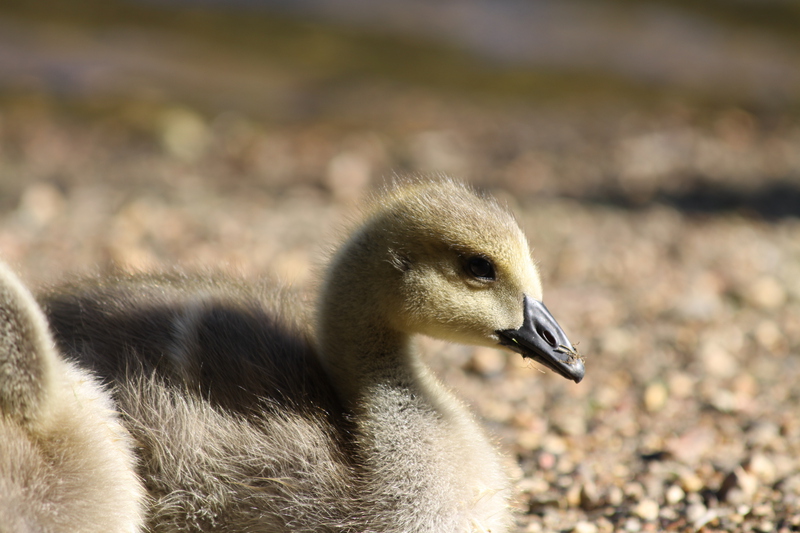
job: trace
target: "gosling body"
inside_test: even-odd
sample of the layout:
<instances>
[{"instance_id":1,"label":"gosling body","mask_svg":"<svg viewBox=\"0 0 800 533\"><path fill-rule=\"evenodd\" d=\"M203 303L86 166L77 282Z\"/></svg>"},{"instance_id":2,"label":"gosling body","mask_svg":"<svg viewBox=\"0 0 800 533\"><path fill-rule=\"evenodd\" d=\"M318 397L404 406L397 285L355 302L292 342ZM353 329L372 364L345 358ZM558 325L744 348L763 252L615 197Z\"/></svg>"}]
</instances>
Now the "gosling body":
<instances>
[{"instance_id":1,"label":"gosling body","mask_svg":"<svg viewBox=\"0 0 800 533\"><path fill-rule=\"evenodd\" d=\"M151 531L390 532L504 532L511 524L508 481L492 443L462 404L432 375L415 350L411 338L417 333L469 344L504 345L509 333L533 328L525 308L526 297L541 301L541 285L525 239L512 217L497 204L450 180L402 186L380 197L366 209L362 221L334 255L322 285L314 319L307 318L292 294L220 277L197 278L174 274L105 277L66 285L42 295L61 348L110 381L127 426L140 445L141 473L151 498L147 525ZM582 361L566 358L552 342L546 355L525 346L527 334L513 342L515 350L539 359L576 382L583 376ZM557 323L551 337L568 344Z\"/></svg>"},{"instance_id":2,"label":"gosling body","mask_svg":"<svg viewBox=\"0 0 800 533\"><path fill-rule=\"evenodd\" d=\"M65 361L55 350L43 315L32 296L5 265L0 264L0 531L11 533L41 532L136 533L142 527L144 490L135 472L131 439L119 420L110 396L90 374Z\"/></svg>"}]
</instances>

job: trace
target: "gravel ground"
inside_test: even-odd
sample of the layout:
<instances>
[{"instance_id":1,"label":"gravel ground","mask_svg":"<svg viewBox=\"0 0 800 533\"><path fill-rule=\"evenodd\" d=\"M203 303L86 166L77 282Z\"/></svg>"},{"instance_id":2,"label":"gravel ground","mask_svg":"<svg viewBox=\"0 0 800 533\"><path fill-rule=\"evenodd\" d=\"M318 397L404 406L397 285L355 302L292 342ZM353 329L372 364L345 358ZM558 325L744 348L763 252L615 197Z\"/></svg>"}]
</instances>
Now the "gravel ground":
<instances>
[{"instance_id":1,"label":"gravel ground","mask_svg":"<svg viewBox=\"0 0 800 533\"><path fill-rule=\"evenodd\" d=\"M518 487L518 532L705 531L800 532L800 168L800 122L783 116L757 117L735 108L703 113L676 105L645 112L610 107L591 111L480 106L424 92L387 92L376 105L372 94L342 102L340 114L361 117L356 123L314 121L273 124L230 112L210 117L182 107L131 104L91 114L74 114L44 99L7 100L0 108L0 255L34 285L76 271L93 270L113 262L132 270L177 264L190 268L222 268L249 276L274 275L311 293L326 252L359 196L394 173L445 171L488 189L509 203L528 232L545 279L545 302L586 357L587 378L578 386L511 355L488 349L475 350L422 339L432 367L480 414L507 454Z\"/></svg>"}]
</instances>

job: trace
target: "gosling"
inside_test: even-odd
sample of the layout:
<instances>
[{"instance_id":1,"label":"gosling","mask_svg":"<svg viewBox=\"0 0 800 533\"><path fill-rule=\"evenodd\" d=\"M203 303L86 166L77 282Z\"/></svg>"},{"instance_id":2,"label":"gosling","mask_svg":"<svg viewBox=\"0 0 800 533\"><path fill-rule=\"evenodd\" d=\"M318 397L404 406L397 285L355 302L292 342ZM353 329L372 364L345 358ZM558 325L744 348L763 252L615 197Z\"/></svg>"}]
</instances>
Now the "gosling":
<instances>
[{"instance_id":1,"label":"gosling","mask_svg":"<svg viewBox=\"0 0 800 533\"><path fill-rule=\"evenodd\" d=\"M144 515L142 502L145 492L135 471L131 439L114 410L111 397L92 376L63 360L55 350L43 315L31 295L5 265L0 264L0 531L8 533L46 532L134 533L142 529Z\"/></svg>"},{"instance_id":2,"label":"gosling","mask_svg":"<svg viewBox=\"0 0 800 533\"><path fill-rule=\"evenodd\" d=\"M127 426L139 445L141 473L150 496L147 527L153 532L230 531L387 533L504 532L511 526L510 487L499 456L472 415L430 372L411 343L417 333L464 344L507 348L537 361L576 383L584 376L583 361L542 302L541 282L525 238L512 216L495 202L452 180L410 183L386 192L365 209L362 221L333 256L322 283L314 320L306 319L293 293L215 276L200 278L176 273L105 277L68 284L42 295L60 347L110 383Z\"/></svg>"}]
</instances>

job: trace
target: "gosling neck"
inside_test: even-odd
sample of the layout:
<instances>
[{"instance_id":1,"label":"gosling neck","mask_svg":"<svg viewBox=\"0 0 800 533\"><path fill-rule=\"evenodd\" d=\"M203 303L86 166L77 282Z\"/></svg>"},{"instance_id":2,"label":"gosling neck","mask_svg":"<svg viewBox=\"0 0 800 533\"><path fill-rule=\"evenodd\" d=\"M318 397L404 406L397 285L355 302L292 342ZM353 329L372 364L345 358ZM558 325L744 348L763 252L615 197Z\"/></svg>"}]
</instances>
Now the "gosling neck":
<instances>
[{"instance_id":1,"label":"gosling neck","mask_svg":"<svg viewBox=\"0 0 800 533\"><path fill-rule=\"evenodd\" d=\"M318 307L318 345L321 361L343 401L347 404L357 403L378 388L411 388L421 369L409 335L392 326L389 312L397 308L388 288L399 274L387 261L374 260L373 241L366 240L366 244L354 238L335 257L323 286Z\"/></svg>"}]
</instances>

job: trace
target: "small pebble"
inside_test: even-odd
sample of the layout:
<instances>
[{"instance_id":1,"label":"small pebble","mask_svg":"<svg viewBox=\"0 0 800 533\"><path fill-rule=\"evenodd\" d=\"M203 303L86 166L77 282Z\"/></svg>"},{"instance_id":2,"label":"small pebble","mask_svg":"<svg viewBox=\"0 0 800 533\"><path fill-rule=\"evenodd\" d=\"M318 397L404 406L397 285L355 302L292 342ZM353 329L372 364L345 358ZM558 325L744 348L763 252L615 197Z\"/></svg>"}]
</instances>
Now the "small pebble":
<instances>
[{"instance_id":1,"label":"small pebble","mask_svg":"<svg viewBox=\"0 0 800 533\"><path fill-rule=\"evenodd\" d=\"M581 485L580 496L580 507L585 510L591 510L599 506L600 500L599 494L596 486L594 483L587 481Z\"/></svg>"},{"instance_id":2,"label":"small pebble","mask_svg":"<svg viewBox=\"0 0 800 533\"><path fill-rule=\"evenodd\" d=\"M760 503L753 506L752 510L752 514L756 516L770 516L774 515L774 511L772 505L764 503Z\"/></svg>"},{"instance_id":3,"label":"small pebble","mask_svg":"<svg viewBox=\"0 0 800 533\"><path fill-rule=\"evenodd\" d=\"M48 183L35 183L26 187L20 200L19 211L25 218L37 226L43 225L50 221L64 209L65 200L62 194L55 186Z\"/></svg>"},{"instance_id":4,"label":"small pebble","mask_svg":"<svg viewBox=\"0 0 800 533\"><path fill-rule=\"evenodd\" d=\"M500 374L505 370L507 359L506 355L498 350L492 348L482 347L478 347L474 351L469 364L469 369L485 377L492 377Z\"/></svg>"},{"instance_id":5,"label":"small pebble","mask_svg":"<svg viewBox=\"0 0 800 533\"><path fill-rule=\"evenodd\" d=\"M736 507L736 513L742 516L744 516L750 513L751 509L751 507L747 505L740 505Z\"/></svg>"},{"instance_id":6,"label":"small pebble","mask_svg":"<svg viewBox=\"0 0 800 533\"><path fill-rule=\"evenodd\" d=\"M549 452L551 454L558 455L562 454L566 451L567 447L566 443L563 438L559 437L556 435L549 434L542 438L542 448L545 452Z\"/></svg>"},{"instance_id":7,"label":"small pebble","mask_svg":"<svg viewBox=\"0 0 800 533\"><path fill-rule=\"evenodd\" d=\"M716 342L711 341L704 343L699 352L700 359L707 374L713 376L720 378L731 378L739 372L739 364L736 358L723 346Z\"/></svg>"},{"instance_id":8,"label":"small pebble","mask_svg":"<svg viewBox=\"0 0 800 533\"><path fill-rule=\"evenodd\" d=\"M372 169L369 160L359 153L345 151L335 156L329 161L327 171L325 175L325 182L331 189L336 198L345 201L355 200L363 194L363 190L367 187L371 178ZM490 348L480 348L484 350L493 350Z\"/></svg>"},{"instance_id":9,"label":"small pebble","mask_svg":"<svg viewBox=\"0 0 800 533\"><path fill-rule=\"evenodd\" d=\"M527 525L525 529L525 533L541 533L543 530L542 524L539 522L532 522Z\"/></svg>"},{"instance_id":10,"label":"small pebble","mask_svg":"<svg viewBox=\"0 0 800 533\"><path fill-rule=\"evenodd\" d=\"M613 523L609 521L605 516L601 516L595 522L598 529L599 533L610 533L614 531L614 527Z\"/></svg>"},{"instance_id":11,"label":"small pebble","mask_svg":"<svg viewBox=\"0 0 800 533\"><path fill-rule=\"evenodd\" d=\"M682 501L685 497L685 493L681 487L677 485L671 485L666 492L665 498L668 504L674 505Z\"/></svg>"},{"instance_id":12,"label":"small pebble","mask_svg":"<svg viewBox=\"0 0 800 533\"><path fill-rule=\"evenodd\" d=\"M755 337L758 343L767 350L773 350L777 349L783 339L783 335L776 323L769 320L764 320L758 324L754 332Z\"/></svg>"},{"instance_id":13,"label":"small pebble","mask_svg":"<svg viewBox=\"0 0 800 533\"><path fill-rule=\"evenodd\" d=\"M624 500L624 494L621 488L614 486L608 490L607 502L611 505L616 507L621 505Z\"/></svg>"},{"instance_id":14,"label":"small pebble","mask_svg":"<svg viewBox=\"0 0 800 533\"><path fill-rule=\"evenodd\" d=\"M550 470L554 468L556 464L556 456L550 453L544 452L540 454L538 462L540 469L545 470Z\"/></svg>"},{"instance_id":15,"label":"small pebble","mask_svg":"<svg viewBox=\"0 0 800 533\"><path fill-rule=\"evenodd\" d=\"M662 382L656 382L649 384L645 391L644 398L645 407L647 411L652 413L662 410L668 398L668 393L667 388Z\"/></svg>"},{"instance_id":16,"label":"small pebble","mask_svg":"<svg viewBox=\"0 0 800 533\"><path fill-rule=\"evenodd\" d=\"M761 522L757 525L757 530L762 532L765 533L769 533L775 531L775 527L774 523L768 520Z\"/></svg>"},{"instance_id":17,"label":"small pebble","mask_svg":"<svg viewBox=\"0 0 800 533\"><path fill-rule=\"evenodd\" d=\"M682 372L675 372L670 377L668 382L669 384L669 391L672 396L679 398L687 398L693 394L696 381L692 376Z\"/></svg>"},{"instance_id":18,"label":"small pebble","mask_svg":"<svg viewBox=\"0 0 800 533\"><path fill-rule=\"evenodd\" d=\"M697 517L692 521L692 524L695 529L700 529L708 524L718 518L718 514L716 510L712 509L707 509L704 513Z\"/></svg>"},{"instance_id":19,"label":"small pebble","mask_svg":"<svg viewBox=\"0 0 800 533\"><path fill-rule=\"evenodd\" d=\"M680 515L678 511L670 507L661 507L659 514L659 518L664 519L671 521L677 520Z\"/></svg>"},{"instance_id":20,"label":"small pebble","mask_svg":"<svg viewBox=\"0 0 800 533\"><path fill-rule=\"evenodd\" d=\"M680 483L681 487L686 493L695 492L699 492L703 488L704 484L700 477L690 471L680 476Z\"/></svg>"},{"instance_id":21,"label":"small pebble","mask_svg":"<svg viewBox=\"0 0 800 533\"><path fill-rule=\"evenodd\" d=\"M686 510L686 516L689 521L693 523L698 523L706 513L707 509L704 504L699 503L695 503L688 506Z\"/></svg>"},{"instance_id":22,"label":"small pebble","mask_svg":"<svg viewBox=\"0 0 800 533\"><path fill-rule=\"evenodd\" d=\"M764 483L769 484L775 481L776 475L776 468L772 461L768 457L761 453L755 453L749 460L746 469Z\"/></svg>"},{"instance_id":23,"label":"small pebble","mask_svg":"<svg viewBox=\"0 0 800 533\"><path fill-rule=\"evenodd\" d=\"M719 498L722 500L732 504L742 504L751 501L758 487L758 481L755 476L748 473L741 467L737 467L734 471L729 473L725 478L718 492Z\"/></svg>"},{"instance_id":24,"label":"small pebble","mask_svg":"<svg viewBox=\"0 0 800 533\"><path fill-rule=\"evenodd\" d=\"M635 482L629 482L624 485L624 491L625 495L634 499L634 500L638 500L642 498L645 492L643 487L641 483Z\"/></svg>"},{"instance_id":25,"label":"small pebble","mask_svg":"<svg viewBox=\"0 0 800 533\"><path fill-rule=\"evenodd\" d=\"M746 433L748 443L754 446L760 446L767 447L775 441L779 439L780 429L778 425L770 421L767 420L759 422Z\"/></svg>"},{"instance_id":26,"label":"small pebble","mask_svg":"<svg viewBox=\"0 0 800 533\"><path fill-rule=\"evenodd\" d=\"M786 292L782 285L774 278L769 276L764 276L756 280L746 288L744 295L747 302L756 307L767 310L775 309L783 305L787 297Z\"/></svg>"},{"instance_id":27,"label":"small pebble","mask_svg":"<svg viewBox=\"0 0 800 533\"><path fill-rule=\"evenodd\" d=\"M636 533L641 531L642 527L641 523L638 519L634 518L628 518L625 523L625 531L632 533Z\"/></svg>"},{"instance_id":28,"label":"small pebble","mask_svg":"<svg viewBox=\"0 0 800 533\"><path fill-rule=\"evenodd\" d=\"M575 508L580 506L580 501L581 487L576 484L572 484L568 487L566 495L566 500L569 507Z\"/></svg>"},{"instance_id":29,"label":"small pebble","mask_svg":"<svg viewBox=\"0 0 800 533\"><path fill-rule=\"evenodd\" d=\"M211 140L209 130L205 121L199 114L189 109L181 107L175 107L164 112L161 117L161 137L162 143L167 152L180 159L190 161L198 158L205 149Z\"/></svg>"},{"instance_id":30,"label":"small pebble","mask_svg":"<svg viewBox=\"0 0 800 533\"><path fill-rule=\"evenodd\" d=\"M650 522L655 520L658 518L660 507L656 501L649 499L644 499L637 504L633 511L635 514L644 520Z\"/></svg>"},{"instance_id":31,"label":"small pebble","mask_svg":"<svg viewBox=\"0 0 800 533\"><path fill-rule=\"evenodd\" d=\"M573 529L573 533L598 533L598 527L594 524L590 522L586 521L581 521L576 523Z\"/></svg>"}]
</instances>

